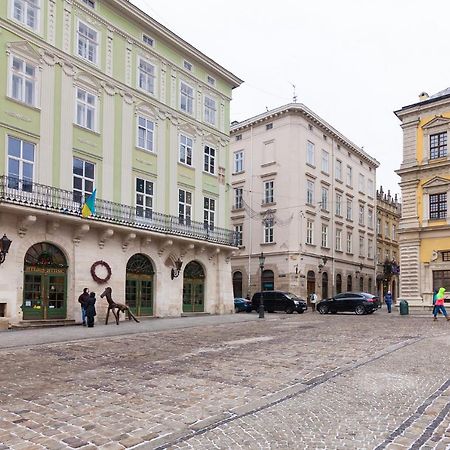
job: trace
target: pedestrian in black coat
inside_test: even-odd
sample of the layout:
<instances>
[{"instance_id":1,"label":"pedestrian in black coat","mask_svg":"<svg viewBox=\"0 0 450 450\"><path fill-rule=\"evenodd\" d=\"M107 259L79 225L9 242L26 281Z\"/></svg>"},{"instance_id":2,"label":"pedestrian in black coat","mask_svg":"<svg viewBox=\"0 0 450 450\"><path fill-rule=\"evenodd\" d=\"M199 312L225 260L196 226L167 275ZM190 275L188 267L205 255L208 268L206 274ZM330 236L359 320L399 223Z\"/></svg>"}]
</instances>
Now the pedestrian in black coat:
<instances>
[{"instance_id":1,"label":"pedestrian in black coat","mask_svg":"<svg viewBox=\"0 0 450 450\"><path fill-rule=\"evenodd\" d=\"M94 318L96 315L95 303L96 303L95 293L94 292L90 292L88 302L87 300L86 313L88 327L94 327Z\"/></svg>"}]
</instances>

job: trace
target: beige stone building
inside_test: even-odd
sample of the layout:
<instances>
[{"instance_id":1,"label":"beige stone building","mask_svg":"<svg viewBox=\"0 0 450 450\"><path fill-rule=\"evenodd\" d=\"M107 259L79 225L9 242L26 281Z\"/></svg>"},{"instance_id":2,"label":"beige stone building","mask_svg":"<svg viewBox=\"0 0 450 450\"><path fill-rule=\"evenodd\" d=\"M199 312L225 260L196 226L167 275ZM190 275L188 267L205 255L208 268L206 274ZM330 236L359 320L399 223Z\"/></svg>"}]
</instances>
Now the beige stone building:
<instances>
[{"instance_id":1,"label":"beige stone building","mask_svg":"<svg viewBox=\"0 0 450 450\"><path fill-rule=\"evenodd\" d=\"M231 145L233 170L231 187L233 198L231 216L237 239L238 250L232 258L234 296L251 295L262 288L289 290L305 299L314 291L320 298L348 290L374 291L376 274L375 261L376 239L375 230L376 206L376 169L379 163L303 104L291 103L238 123L234 122L231 129ZM265 256L264 267L260 268L258 257L262 252Z\"/></svg>"},{"instance_id":2,"label":"beige stone building","mask_svg":"<svg viewBox=\"0 0 450 450\"><path fill-rule=\"evenodd\" d=\"M400 120L404 135L403 146L403 161L397 173L401 176L402 202L402 215L399 228L400 265L400 297L408 301L411 307L422 309L431 308L433 290L443 286L450 291L450 210L449 206L450 190L450 158L447 145L450 128L450 87L430 97L425 93L420 95L419 102L406 106L394 112Z\"/></svg>"},{"instance_id":3,"label":"beige stone building","mask_svg":"<svg viewBox=\"0 0 450 450\"><path fill-rule=\"evenodd\" d=\"M389 190L386 194L381 186L376 194L377 202L377 222L376 226L377 244L377 292L382 299L389 290L392 294L394 301L398 298L399 284L399 271L400 269L399 262L398 228L401 215L401 205L398 199L397 195L392 196Z\"/></svg>"}]
</instances>

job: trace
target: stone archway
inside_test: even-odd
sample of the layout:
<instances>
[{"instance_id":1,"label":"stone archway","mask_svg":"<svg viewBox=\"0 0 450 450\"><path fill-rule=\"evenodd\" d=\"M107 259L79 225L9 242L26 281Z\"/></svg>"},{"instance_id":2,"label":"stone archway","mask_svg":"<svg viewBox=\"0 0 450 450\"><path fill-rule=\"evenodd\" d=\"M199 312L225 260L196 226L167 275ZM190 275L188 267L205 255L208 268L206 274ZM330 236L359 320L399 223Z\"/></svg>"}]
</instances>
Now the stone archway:
<instances>
[{"instance_id":1,"label":"stone archway","mask_svg":"<svg viewBox=\"0 0 450 450\"><path fill-rule=\"evenodd\" d=\"M153 316L153 298L154 276L154 269L151 260L144 254L139 253L134 255L128 260L126 270L126 286L125 293L126 303L134 314L140 316Z\"/></svg>"},{"instance_id":2,"label":"stone archway","mask_svg":"<svg viewBox=\"0 0 450 450\"><path fill-rule=\"evenodd\" d=\"M196 261L191 261L186 266L183 273L183 313L196 312L204 312L205 273L201 264Z\"/></svg>"},{"instance_id":3,"label":"stone archway","mask_svg":"<svg viewBox=\"0 0 450 450\"><path fill-rule=\"evenodd\" d=\"M243 279L242 272L238 271L237 271L233 273L233 290L234 298L242 298L243 296L243 292L242 287Z\"/></svg>"}]
</instances>

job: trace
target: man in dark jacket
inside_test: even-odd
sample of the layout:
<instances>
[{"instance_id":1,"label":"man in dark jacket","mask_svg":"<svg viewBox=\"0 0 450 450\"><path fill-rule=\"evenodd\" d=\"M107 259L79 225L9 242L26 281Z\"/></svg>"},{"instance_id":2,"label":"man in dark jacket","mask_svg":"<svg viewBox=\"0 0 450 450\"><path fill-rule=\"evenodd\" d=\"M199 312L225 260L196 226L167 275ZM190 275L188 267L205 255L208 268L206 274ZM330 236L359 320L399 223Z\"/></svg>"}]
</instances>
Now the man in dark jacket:
<instances>
[{"instance_id":1,"label":"man in dark jacket","mask_svg":"<svg viewBox=\"0 0 450 450\"><path fill-rule=\"evenodd\" d=\"M83 292L79 297L78 300L79 304L80 302L81 308L82 322L83 326L86 326L86 309L89 298L89 289L84 287Z\"/></svg>"},{"instance_id":2,"label":"man in dark jacket","mask_svg":"<svg viewBox=\"0 0 450 450\"><path fill-rule=\"evenodd\" d=\"M94 292L90 292L86 308L86 313L87 323L88 327L94 327L94 318L96 315L95 303L96 303L95 293Z\"/></svg>"}]
</instances>

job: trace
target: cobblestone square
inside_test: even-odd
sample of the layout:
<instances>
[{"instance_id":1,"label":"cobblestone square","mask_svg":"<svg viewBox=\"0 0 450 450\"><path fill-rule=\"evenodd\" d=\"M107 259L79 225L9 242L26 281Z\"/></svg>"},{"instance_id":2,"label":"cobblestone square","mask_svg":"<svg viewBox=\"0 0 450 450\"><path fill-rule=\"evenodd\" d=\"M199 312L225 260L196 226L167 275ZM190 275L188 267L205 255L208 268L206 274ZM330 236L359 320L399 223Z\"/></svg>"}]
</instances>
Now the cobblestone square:
<instances>
[{"instance_id":1,"label":"cobblestone square","mask_svg":"<svg viewBox=\"0 0 450 450\"><path fill-rule=\"evenodd\" d=\"M322 316L308 312L302 315L269 314L261 321L256 314L149 320L138 324L98 325L92 330L74 326L69 329L0 332L2 363L0 369L0 449L155 449L159 448L226 449L386 449L450 449L450 325L442 320L433 323L430 317L389 315L381 309L372 315L343 314Z\"/></svg>"}]
</instances>

